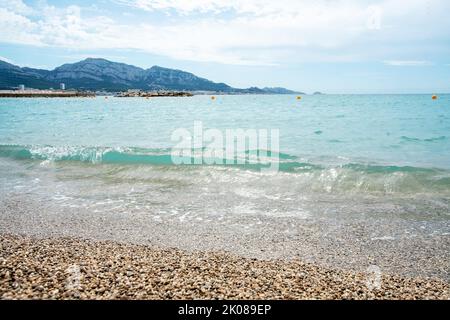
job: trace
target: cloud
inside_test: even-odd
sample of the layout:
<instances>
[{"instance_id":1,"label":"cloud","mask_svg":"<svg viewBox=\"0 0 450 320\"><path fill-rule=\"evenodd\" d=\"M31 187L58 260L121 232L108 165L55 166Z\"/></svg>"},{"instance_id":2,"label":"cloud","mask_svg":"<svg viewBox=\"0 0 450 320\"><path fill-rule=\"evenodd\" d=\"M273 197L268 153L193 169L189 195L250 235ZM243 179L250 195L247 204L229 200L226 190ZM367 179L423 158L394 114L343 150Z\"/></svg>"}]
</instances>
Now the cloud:
<instances>
[{"instance_id":1,"label":"cloud","mask_svg":"<svg viewBox=\"0 0 450 320\"><path fill-rule=\"evenodd\" d=\"M18 13L28 15L32 13L33 9L27 5L21 0L0 0L0 8L6 9Z\"/></svg>"},{"instance_id":2,"label":"cloud","mask_svg":"<svg viewBox=\"0 0 450 320\"><path fill-rule=\"evenodd\" d=\"M407 45L417 51L423 50L421 41L425 39L442 39L446 37L450 24L444 13L450 9L449 2L442 0L410 0L406 8L402 0L320 0L316 1L280 0L190 0L113 0L114 3L134 8L149 17L134 21L121 21L122 14L113 18L96 13L79 6L56 7L45 4L31 8L16 0L0 8L0 42L18 43L43 46L54 46L84 50L105 49L131 49L183 60L214 62L241 65L278 65L287 62L301 63L306 62L374 60L392 62L388 55L402 58L397 49L404 53L401 45ZM163 22L152 19L154 13L162 13L169 15Z\"/></svg>"},{"instance_id":3,"label":"cloud","mask_svg":"<svg viewBox=\"0 0 450 320\"><path fill-rule=\"evenodd\" d=\"M252 14L256 16L288 10L295 11L301 1L284 0L276 2L275 1L263 0L258 1L252 0L241 1L237 0L192 0L188 1L182 0L116 0L117 3L126 5L147 11L169 11L171 10L184 15L195 13L199 13L218 14L227 11L232 11L237 14ZM302 6L305 7L305 2L303 1ZM285 6L290 6L289 8Z\"/></svg>"},{"instance_id":4,"label":"cloud","mask_svg":"<svg viewBox=\"0 0 450 320\"><path fill-rule=\"evenodd\" d=\"M429 61L419 60L391 60L387 61L384 61L385 64L391 66L398 66L402 67L415 66L429 66L433 65L433 63Z\"/></svg>"},{"instance_id":5,"label":"cloud","mask_svg":"<svg viewBox=\"0 0 450 320\"><path fill-rule=\"evenodd\" d=\"M40 44L38 37L35 32L38 27L38 25L30 20L25 16L8 10L4 8L0 8L0 30L2 30L0 34L0 41L2 42L23 44L36 45Z\"/></svg>"}]
</instances>

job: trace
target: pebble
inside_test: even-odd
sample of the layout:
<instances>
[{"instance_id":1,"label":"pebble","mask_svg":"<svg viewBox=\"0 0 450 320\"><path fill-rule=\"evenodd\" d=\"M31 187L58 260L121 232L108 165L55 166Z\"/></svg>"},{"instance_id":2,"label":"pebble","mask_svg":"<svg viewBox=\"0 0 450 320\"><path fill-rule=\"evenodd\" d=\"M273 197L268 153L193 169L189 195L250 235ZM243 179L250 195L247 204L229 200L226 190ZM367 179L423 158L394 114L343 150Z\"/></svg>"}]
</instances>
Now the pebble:
<instances>
[{"instance_id":1,"label":"pebble","mask_svg":"<svg viewBox=\"0 0 450 320\"><path fill-rule=\"evenodd\" d=\"M42 239L2 234L0 238L0 298L5 299L418 299L450 299L448 282L436 279L411 278L395 275L383 274L380 288L370 288L366 285L367 274L361 273L330 269L299 261L263 260L245 258L223 252L187 252L176 249L162 249L157 247L119 243L111 241L97 241L72 238L46 238Z\"/></svg>"}]
</instances>

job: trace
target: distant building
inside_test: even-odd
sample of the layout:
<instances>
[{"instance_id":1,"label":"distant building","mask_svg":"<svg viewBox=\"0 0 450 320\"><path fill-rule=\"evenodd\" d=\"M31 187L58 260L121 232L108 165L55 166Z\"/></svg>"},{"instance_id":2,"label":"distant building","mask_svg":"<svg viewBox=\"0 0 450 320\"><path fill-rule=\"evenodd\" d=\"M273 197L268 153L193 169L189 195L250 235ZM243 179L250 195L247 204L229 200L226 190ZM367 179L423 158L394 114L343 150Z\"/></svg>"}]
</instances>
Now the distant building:
<instances>
[{"instance_id":1,"label":"distant building","mask_svg":"<svg viewBox=\"0 0 450 320\"><path fill-rule=\"evenodd\" d=\"M65 90L65 83L60 83L60 88L61 90Z\"/></svg>"},{"instance_id":2,"label":"distant building","mask_svg":"<svg viewBox=\"0 0 450 320\"><path fill-rule=\"evenodd\" d=\"M20 91L24 91L25 89L25 85L21 84L21 86L20 84L18 88Z\"/></svg>"}]
</instances>

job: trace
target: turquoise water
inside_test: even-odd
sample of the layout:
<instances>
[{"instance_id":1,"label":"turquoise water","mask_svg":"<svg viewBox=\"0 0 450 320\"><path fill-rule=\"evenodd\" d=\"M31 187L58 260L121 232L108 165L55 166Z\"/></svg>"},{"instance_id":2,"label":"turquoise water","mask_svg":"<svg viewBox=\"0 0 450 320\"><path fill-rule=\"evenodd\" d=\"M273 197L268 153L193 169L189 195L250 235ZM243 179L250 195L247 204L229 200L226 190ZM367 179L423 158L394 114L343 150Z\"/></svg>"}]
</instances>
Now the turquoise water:
<instances>
[{"instance_id":1,"label":"turquoise water","mask_svg":"<svg viewBox=\"0 0 450 320\"><path fill-rule=\"evenodd\" d=\"M327 211L343 200L355 205L337 210L348 212L367 209L379 212L409 212L419 216L424 214L449 215L450 187L450 95L442 95L434 102L429 95L334 95L304 96L300 101L289 95L246 95L242 96L219 96L214 101L208 96L144 99L137 98L53 99L0 99L0 171L1 193L4 198L11 192L23 192L67 205L123 210L145 210L162 214L166 212L209 214L213 208L223 208L224 213L241 199L244 209L253 213L282 212L291 215ZM194 121L202 121L204 128L231 129L280 129L280 172L275 175L263 174L255 165L229 166L176 166L171 163L170 153L172 132L179 127L193 131ZM204 204L185 205L194 198ZM368 197L374 201L366 205Z\"/></svg>"},{"instance_id":2,"label":"turquoise water","mask_svg":"<svg viewBox=\"0 0 450 320\"><path fill-rule=\"evenodd\" d=\"M55 155L64 148L73 148L69 152L82 152L82 147L115 148L140 147L155 151L159 149L166 150L175 144L169 139L176 128L186 128L192 131L194 121L202 121L205 128L280 129L280 151L312 162L337 161L363 163L376 163L381 165L404 166L450 169L450 95L442 96L435 102L427 95L340 95L306 96L299 102L292 96L249 95L245 96L221 96L214 102L207 96L197 96L190 98L128 99L111 98L79 99L0 99L0 153L10 145L24 146L30 149L47 146L40 152L36 150L36 157L52 156L50 147L54 147Z\"/></svg>"}]
</instances>

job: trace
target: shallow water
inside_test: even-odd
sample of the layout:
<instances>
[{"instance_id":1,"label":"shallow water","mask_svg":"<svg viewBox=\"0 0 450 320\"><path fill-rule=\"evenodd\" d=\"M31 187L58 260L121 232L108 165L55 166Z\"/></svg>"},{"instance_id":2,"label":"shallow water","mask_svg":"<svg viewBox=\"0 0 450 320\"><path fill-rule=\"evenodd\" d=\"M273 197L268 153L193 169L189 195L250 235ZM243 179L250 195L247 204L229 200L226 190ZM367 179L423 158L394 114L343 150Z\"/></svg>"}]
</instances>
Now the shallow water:
<instances>
[{"instance_id":1,"label":"shallow water","mask_svg":"<svg viewBox=\"0 0 450 320\"><path fill-rule=\"evenodd\" d=\"M15 185L21 175L40 176L41 181L56 179L73 193L74 185L86 184L83 188L95 187L94 195L104 188L95 183L123 186L122 196L127 195L129 185L146 189L165 188L174 191L181 189L185 193L197 192L206 201L219 191L227 193L231 200L235 197L255 199L271 194L271 204L262 211L281 210L280 202L286 203L290 213L296 206L287 205L293 202L298 206L305 202L302 196L379 196L388 201L389 197L412 197L419 193L431 198L447 199L450 192L450 95L445 95L435 102L427 95L337 95L305 96L299 102L294 96L272 95L248 95L244 96L220 96L213 102L207 95L184 98L130 99L111 98L81 99L0 99L0 156L3 160L1 168L3 177L8 173L10 160L17 162L15 175L8 174L7 183ZM202 121L203 128L232 129L280 129L280 173L272 177L261 173L258 165L225 166L173 166L169 151L175 144L171 139L172 132L179 127L193 131L194 121ZM439 200L436 212L449 211ZM223 203L224 210L229 203ZM31 183L24 182L27 188Z\"/></svg>"}]
</instances>

